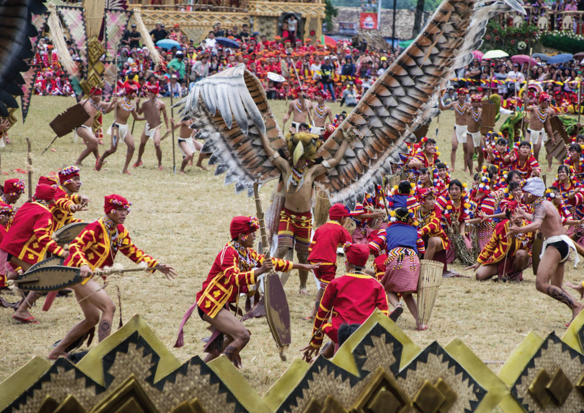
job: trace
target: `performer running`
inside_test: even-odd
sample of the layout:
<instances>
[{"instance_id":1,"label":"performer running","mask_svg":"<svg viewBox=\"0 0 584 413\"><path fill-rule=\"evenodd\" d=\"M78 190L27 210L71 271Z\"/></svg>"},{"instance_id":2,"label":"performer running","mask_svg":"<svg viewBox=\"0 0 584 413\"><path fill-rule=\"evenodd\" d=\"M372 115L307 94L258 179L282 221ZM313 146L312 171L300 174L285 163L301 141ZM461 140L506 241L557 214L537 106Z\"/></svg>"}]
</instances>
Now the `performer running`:
<instances>
[{"instance_id":1,"label":"performer running","mask_svg":"<svg viewBox=\"0 0 584 413\"><path fill-rule=\"evenodd\" d=\"M319 91L315 93L316 103L311 106L314 116L314 124L311 132L321 136L325 133L327 124L332 124L333 122L332 111L330 107L325 104L325 92ZM327 118L329 122L327 123Z\"/></svg>"},{"instance_id":2,"label":"performer running","mask_svg":"<svg viewBox=\"0 0 584 413\"><path fill-rule=\"evenodd\" d=\"M533 105L526 108L529 115L528 132L527 141L532 143L534 146L534 151L535 159L539 162L539 153L542 145L547 141L548 137L554 142L554 135L552 130L550 121L551 117L555 115L554 109L550 108L551 96L544 92L542 92L539 97L537 106ZM552 159L550 154L548 154L548 172L551 171L551 165Z\"/></svg>"},{"instance_id":3,"label":"performer running","mask_svg":"<svg viewBox=\"0 0 584 413\"><path fill-rule=\"evenodd\" d=\"M346 221L351 215L347 207L342 204L335 204L329 210L329 221L315 231L309 250L310 254L307 260L312 264L320 263L320 266L314 270L314 274L319 283L319 287L317 293L314 308L307 319L313 319L316 313L324 291L328 284L335 278L337 268L336 264L337 252L337 248L351 241L351 235L344 227Z\"/></svg>"},{"instance_id":4,"label":"performer running","mask_svg":"<svg viewBox=\"0 0 584 413\"><path fill-rule=\"evenodd\" d=\"M294 268L301 269L308 271L318 268L318 265L299 264L275 258L267 259L253 249L256 233L259 228L259 221L254 217L237 216L232 219L230 226L231 241L227 243L217 256L206 279L203 283L202 288L196 295L196 301L186 312L181 323L175 347L182 347L184 343L184 325L196 309L202 320L210 324L214 328L227 336L221 351L216 353L209 353L204 362L208 362L222 354L233 362L249 341L250 333L236 317L228 309L227 304L238 299L240 291L245 291L248 286L257 283L260 275L268 272L273 269L277 271L289 271Z\"/></svg>"},{"instance_id":5,"label":"performer running","mask_svg":"<svg viewBox=\"0 0 584 413\"><path fill-rule=\"evenodd\" d=\"M80 101L79 103L86 111L90 117L84 124L75 129L75 142L78 135L85 142L86 148L81 153L75 163L76 166L81 166L84 159L92 153L96 159L96 169L99 156L98 148L99 142L92 129L95 118L100 115L109 111L111 107L112 103L105 103L101 101L102 97L102 90L98 88L93 88L91 91L91 98L87 98Z\"/></svg>"},{"instance_id":6,"label":"performer running","mask_svg":"<svg viewBox=\"0 0 584 413\"><path fill-rule=\"evenodd\" d=\"M282 173L286 187L284 208L281 213L278 236L278 247L276 255L279 259L285 257L289 250L294 248L297 253L298 261L303 264L307 263L312 227L312 212L311 214L313 184L316 178L326 173L339 164L347 149L350 137L347 132L343 131L344 139L336 153L334 158L328 159L316 164L311 164L306 155L290 161L283 158L271 147L266 134L261 134L263 146L270 160ZM299 145L304 145L304 141L309 142L304 153L316 152L317 147L312 147L315 135L298 133L288 139L288 144L291 153L295 153ZM300 270L300 294L308 294L306 285L308 274L305 270ZM283 276L283 283L287 282L287 276Z\"/></svg>"},{"instance_id":7,"label":"performer running","mask_svg":"<svg viewBox=\"0 0 584 413\"><path fill-rule=\"evenodd\" d=\"M9 230L0 244L0 250L6 254L6 260L15 268L21 267L23 271L28 270L31 266L44 259L47 252L65 258L70 254L51 240L53 223L50 210L56 194L56 188L43 184L39 184L32 199L28 201L19 209ZM20 305L12 318L22 323L33 323L37 325L38 321L27 311L41 295L37 292L31 291ZM14 279L17 273L9 274L9 279Z\"/></svg>"},{"instance_id":8,"label":"performer running","mask_svg":"<svg viewBox=\"0 0 584 413\"><path fill-rule=\"evenodd\" d=\"M285 126L291 115L292 115L292 124L289 131L293 134L299 132L299 128L302 123L309 123L310 116L309 115L309 109L311 106L311 102L306 99L305 92L305 88L303 87L300 92L298 98L290 102L287 114L284 116L282 129L286 130Z\"/></svg>"},{"instance_id":9,"label":"performer running","mask_svg":"<svg viewBox=\"0 0 584 413\"><path fill-rule=\"evenodd\" d=\"M482 250L475 264L464 269L467 270L476 270L476 279L479 281L485 281L497 275L501 279L507 281L523 281L522 272L531 265L531 249L533 241L533 233L528 234L522 233L512 236L509 232L509 228L513 225L517 227L524 227L529 223L517 215L513 215L510 219L506 219L500 222L495 228L488 243Z\"/></svg>"},{"instance_id":10,"label":"performer running","mask_svg":"<svg viewBox=\"0 0 584 413\"><path fill-rule=\"evenodd\" d=\"M86 211L90 199L84 195L77 195L80 189L82 184L79 173L79 168L73 166L60 170L58 174L59 178L60 186L56 188L55 202L51 208L51 212L53 216L53 222L52 233L63 227L74 222L81 222L81 220L73 218L73 213L81 211Z\"/></svg>"},{"instance_id":11,"label":"performer running","mask_svg":"<svg viewBox=\"0 0 584 413\"><path fill-rule=\"evenodd\" d=\"M129 116L132 115L134 120L143 120L146 118L138 116L136 108L139 107L140 99L134 100L139 90L139 86L128 80L124 85L124 93L125 95L121 101L114 97L112 108L115 112L115 117L114 122L110 127L107 132L111 137L111 147L103 153L96 163L96 170L100 171L105 162L105 159L116 152L118 147L118 143L122 141L126 144L127 148L126 158L122 172L124 174L132 175L128 170L135 149L134 140L130 129L128 123Z\"/></svg>"},{"instance_id":12,"label":"performer running","mask_svg":"<svg viewBox=\"0 0 584 413\"><path fill-rule=\"evenodd\" d=\"M121 196L113 194L105 197L104 209L105 216L87 226L69 246L70 255L65 261L64 265L71 267L80 267L81 275L85 280L71 287L75 294L85 318L73 327L55 348L49 353L48 358L53 359L67 355L66 349L73 343L87 335L92 337L95 325L99 323L98 332L99 343L110 335L113 317L116 309L115 305L104 289L91 279L94 270L113 265L118 251L122 253L135 263L146 262L150 268L157 267L168 279L172 279L176 274L175 270L170 266L158 263L155 259L136 247L132 241L127 230L123 225L130 210L131 203Z\"/></svg>"},{"instance_id":13,"label":"performer running","mask_svg":"<svg viewBox=\"0 0 584 413\"><path fill-rule=\"evenodd\" d=\"M166 126L166 133L169 133L169 121L166 110L166 107L163 101L156 98L159 92L159 87L155 85L148 88L148 94L147 92L148 99L154 106L156 110L156 123L160 123L157 127L151 129L148 122L153 122L153 119L148 120L142 133L137 160L132 167L138 167L143 165L142 157L145 149L146 144L151 137L153 139L157 158L158 160L158 169L162 171L162 152L160 147L161 139L160 126L161 126L160 115L162 114L164 118L164 122ZM140 116L144 112L143 107L138 107L137 112Z\"/></svg>"},{"instance_id":14,"label":"performer running","mask_svg":"<svg viewBox=\"0 0 584 413\"><path fill-rule=\"evenodd\" d=\"M444 106L441 99L438 100L440 110L442 111L454 108L455 112L455 120L454 131L452 137L451 162L452 166L452 172L455 172L456 152L459 144L462 144L464 154L463 171L469 166L469 171L472 175L472 156L471 161L470 165L468 159L470 155L468 149L467 142L468 124L467 115L469 108L465 101L469 90L460 87L457 92L457 100L450 103Z\"/></svg>"},{"instance_id":15,"label":"performer running","mask_svg":"<svg viewBox=\"0 0 584 413\"><path fill-rule=\"evenodd\" d=\"M308 362L312 361L314 355L319 353L325 334L331 339L334 344L325 346L322 355L327 358L331 358L338 349L338 331L342 324L363 324L377 308L388 316L388 302L382 285L372 276L366 274L365 269L369 256L369 248L362 244L346 244L345 249L346 260L345 264L347 273L342 277L334 279L326 288L322 297L314 323L312 338L308 346L302 349L304 360Z\"/></svg>"},{"instance_id":16,"label":"performer running","mask_svg":"<svg viewBox=\"0 0 584 413\"><path fill-rule=\"evenodd\" d=\"M203 145L194 139L195 131L189 127L193 124L193 119L189 119L175 123L175 119L171 118L171 124L173 129L180 128L178 140L178 145L183 155L183 161L179 173L181 174L185 174L185 168L189 163L192 164L194 154L197 150L200 152ZM200 153L198 161L196 166L201 168L204 170L208 169L202 165L202 161L205 157L205 154Z\"/></svg>"},{"instance_id":17,"label":"performer running","mask_svg":"<svg viewBox=\"0 0 584 413\"><path fill-rule=\"evenodd\" d=\"M539 292L546 294L569 307L574 318L583 310L584 304L580 303L563 288L564 272L564 266L569 257L571 249L575 252L574 259L575 265L580 261L572 240L565 234L560 215L552 203L544 199L545 186L541 178L529 178L522 189L526 195L526 202L533 205L535 213L531 216L519 209L516 213L524 219L533 221L533 223L523 227L513 226L509 227L509 235L515 235L522 233L540 231L545 239L540 256L541 260L537 269L536 287Z\"/></svg>"},{"instance_id":18,"label":"performer running","mask_svg":"<svg viewBox=\"0 0 584 413\"><path fill-rule=\"evenodd\" d=\"M482 114L481 103L482 105L482 99L480 95L474 94L471 97L471 105L468 109L467 123L468 127L468 133L471 138L468 142L468 149L470 165L473 166L473 153L477 153L478 163L478 167L476 171L482 170L484 158L482 147L482 136L481 132ZM471 169L470 174L474 173L474 169Z\"/></svg>"}]
</instances>

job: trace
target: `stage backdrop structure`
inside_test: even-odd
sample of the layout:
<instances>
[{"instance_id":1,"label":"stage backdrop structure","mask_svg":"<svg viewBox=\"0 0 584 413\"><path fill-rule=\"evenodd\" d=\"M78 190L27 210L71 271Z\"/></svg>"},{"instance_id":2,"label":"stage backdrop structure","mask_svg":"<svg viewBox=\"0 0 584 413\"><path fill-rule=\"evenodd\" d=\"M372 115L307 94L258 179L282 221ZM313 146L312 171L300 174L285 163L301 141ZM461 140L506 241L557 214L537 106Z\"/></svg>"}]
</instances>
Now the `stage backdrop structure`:
<instances>
[{"instance_id":1,"label":"stage backdrop structure","mask_svg":"<svg viewBox=\"0 0 584 413\"><path fill-rule=\"evenodd\" d=\"M559 412L581 413L584 405L584 312L577 317L561 339L553 333L544 338L531 333L509 358L497 375L458 338L444 347L435 342L424 349L419 348L386 316L377 310L345 343L330 362L320 355L312 365L297 358L262 399L227 358L221 357L207 364L197 355L182 365L160 341L138 314L120 329L95 347L76 365L63 358L51 363L43 357L35 357L0 385L0 410L7 413L64 412L127 412L218 413L222 412L357 413L429 413L490 412L498 406L504 413Z\"/></svg>"}]
</instances>

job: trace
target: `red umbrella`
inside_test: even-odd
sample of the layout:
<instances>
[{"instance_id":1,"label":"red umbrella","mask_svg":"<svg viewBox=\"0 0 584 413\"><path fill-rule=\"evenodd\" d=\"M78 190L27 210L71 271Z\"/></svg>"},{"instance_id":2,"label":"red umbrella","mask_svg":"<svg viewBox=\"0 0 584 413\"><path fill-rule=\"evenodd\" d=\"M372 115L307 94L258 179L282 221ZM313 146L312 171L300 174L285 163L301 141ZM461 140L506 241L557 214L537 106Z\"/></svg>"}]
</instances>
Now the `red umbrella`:
<instances>
[{"instance_id":1,"label":"red umbrella","mask_svg":"<svg viewBox=\"0 0 584 413\"><path fill-rule=\"evenodd\" d=\"M477 50L476 50L472 52L473 56L479 60L480 62L482 59L484 54L481 52Z\"/></svg>"},{"instance_id":2,"label":"red umbrella","mask_svg":"<svg viewBox=\"0 0 584 413\"><path fill-rule=\"evenodd\" d=\"M530 62L531 66L536 66L539 64L536 60L529 56L525 55L516 55L511 57L511 61L515 63L517 63L521 65L524 63L526 63Z\"/></svg>"},{"instance_id":3,"label":"red umbrella","mask_svg":"<svg viewBox=\"0 0 584 413\"><path fill-rule=\"evenodd\" d=\"M333 48L337 46L337 41L331 37L329 36L324 35L324 44L328 46L333 47Z\"/></svg>"}]
</instances>

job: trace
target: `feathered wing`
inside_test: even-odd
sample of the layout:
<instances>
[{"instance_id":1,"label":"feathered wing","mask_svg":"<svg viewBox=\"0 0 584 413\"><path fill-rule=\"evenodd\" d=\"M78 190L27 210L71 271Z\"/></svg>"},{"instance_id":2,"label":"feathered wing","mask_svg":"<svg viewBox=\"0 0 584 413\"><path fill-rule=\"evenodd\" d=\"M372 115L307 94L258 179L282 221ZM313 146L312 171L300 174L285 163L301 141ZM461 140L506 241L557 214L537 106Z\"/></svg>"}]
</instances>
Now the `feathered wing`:
<instances>
[{"instance_id":1,"label":"feathered wing","mask_svg":"<svg viewBox=\"0 0 584 413\"><path fill-rule=\"evenodd\" d=\"M18 108L17 103L13 96L19 96L23 94L21 86L25 83L21 73L29 70L29 61L34 55L30 37L37 36L37 32L32 23L32 14L41 14L47 12L42 0L5 0L0 3L0 116L7 117L8 113L7 108Z\"/></svg>"},{"instance_id":2,"label":"feathered wing","mask_svg":"<svg viewBox=\"0 0 584 413\"><path fill-rule=\"evenodd\" d=\"M202 152L212 153L209 164L217 164L215 175L226 173L225 184L235 183L236 194L247 189L249 195L253 194L253 182L263 183L278 177L280 172L269 160L260 138L260 131L267 135L271 145L276 150L282 148L284 142L277 122L269 106L265 92L259 80L242 64L206 78L195 84L188 96L175 105L181 108L181 117L194 119L194 127L200 131L200 137L206 140Z\"/></svg>"},{"instance_id":3,"label":"feathered wing","mask_svg":"<svg viewBox=\"0 0 584 413\"><path fill-rule=\"evenodd\" d=\"M373 193L375 185L381 184L383 175L390 172L389 162L399 163L399 154L407 151L406 142L415 139L412 132L422 125L428 123L438 112L436 106L441 82L452 75L454 70L468 63L472 51L480 46L488 19L499 12L512 8L524 12L520 4L513 0L502 2L481 2L477 4L472 0L446 0L439 7L428 24L415 40L374 84L363 97L353 111L338 129L355 130L358 136L338 166L318 183L329 193L332 203L341 202L352 206L357 201L362 201L365 192ZM336 130L319 151L326 158L333 157L343 139L341 130Z\"/></svg>"}]
</instances>

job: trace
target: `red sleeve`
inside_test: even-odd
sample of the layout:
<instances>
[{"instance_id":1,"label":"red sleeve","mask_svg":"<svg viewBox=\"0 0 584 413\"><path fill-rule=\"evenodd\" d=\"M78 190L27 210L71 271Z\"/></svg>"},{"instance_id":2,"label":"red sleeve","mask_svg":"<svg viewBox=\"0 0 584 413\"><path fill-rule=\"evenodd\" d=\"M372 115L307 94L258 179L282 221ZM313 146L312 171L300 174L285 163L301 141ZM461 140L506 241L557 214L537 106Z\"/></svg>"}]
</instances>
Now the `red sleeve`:
<instances>
[{"instance_id":1,"label":"red sleeve","mask_svg":"<svg viewBox=\"0 0 584 413\"><path fill-rule=\"evenodd\" d=\"M383 287L380 285L376 288L377 294L375 304L375 306L387 316L388 316L389 312L389 306L387 296L385 292Z\"/></svg>"},{"instance_id":2,"label":"red sleeve","mask_svg":"<svg viewBox=\"0 0 584 413\"><path fill-rule=\"evenodd\" d=\"M144 253L145 252L137 247L132 242L128 232L125 228L122 227L122 230L119 236L122 241L122 245L119 250L131 260L136 263L146 262L149 267L154 267L160 264L151 256Z\"/></svg>"},{"instance_id":3,"label":"red sleeve","mask_svg":"<svg viewBox=\"0 0 584 413\"><path fill-rule=\"evenodd\" d=\"M47 248L49 252L55 255L61 256L65 251L53 241L51 234L52 222L52 215L48 210L46 212L40 215L34 224L33 230L38 242L43 248Z\"/></svg>"},{"instance_id":4,"label":"red sleeve","mask_svg":"<svg viewBox=\"0 0 584 413\"><path fill-rule=\"evenodd\" d=\"M422 236L421 231L418 230L418 236L417 245L417 249L419 254L424 254L425 252L425 245L423 239L422 241Z\"/></svg>"},{"instance_id":5,"label":"red sleeve","mask_svg":"<svg viewBox=\"0 0 584 413\"><path fill-rule=\"evenodd\" d=\"M481 204L481 210L484 214L489 215L490 215L494 214L495 210L495 201L493 197L489 195Z\"/></svg>"},{"instance_id":6,"label":"red sleeve","mask_svg":"<svg viewBox=\"0 0 584 413\"><path fill-rule=\"evenodd\" d=\"M326 288L320 302L317 314L314 322L312 339L310 343L311 347L320 348L322 345L324 334L322 327L329 319L332 312L332 307L336 293L336 284L334 279Z\"/></svg>"},{"instance_id":7,"label":"red sleeve","mask_svg":"<svg viewBox=\"0 0 584 413\"><path fill-rule=\"evenodd\" d=\"M94 230L86 228L79 237L74 240L69 246L70 255L67 260L66 265L74 267L80 267L84 265L87 265L91 267L90 263L86 260L85 252L96 242Z\"/></svg>"}]
</instances>

